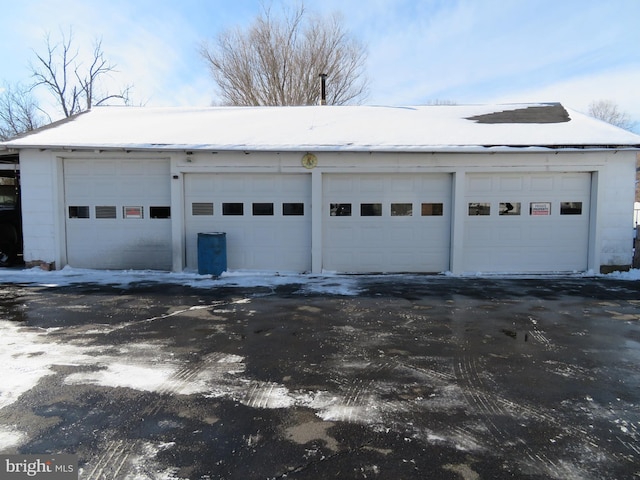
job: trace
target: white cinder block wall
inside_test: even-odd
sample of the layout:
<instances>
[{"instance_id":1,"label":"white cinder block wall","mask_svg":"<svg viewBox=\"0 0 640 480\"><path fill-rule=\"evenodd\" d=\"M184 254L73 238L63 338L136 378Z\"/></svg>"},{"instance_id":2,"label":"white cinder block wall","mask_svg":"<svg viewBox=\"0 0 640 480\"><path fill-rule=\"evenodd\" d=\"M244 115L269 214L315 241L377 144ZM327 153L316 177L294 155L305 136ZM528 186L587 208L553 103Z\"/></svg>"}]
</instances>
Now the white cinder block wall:
<instances>
[{"instance_id":1,"label":"white cinder block wall","mask_svg":"<svg viewBox=\"0 0 640 480\"><path fill-rule=\"evenodd\" d=\"M60 214L59 209L64 207L64 201L60 190L61 176L61 162L57 160L51 151L43 151L32 149L20 151L21 192L24 250L24 260L27 265L42 264L58 268L63 266L63 240L60 225Z\"/></svg>"},{"instance_id":2,"label":"white cinder block wall","mask_svg":"<svg viewBox=\"0 0 640 480\"><path fill-rule=\"evenodd\" d=\"M634 231L632 227L632 222L634 210L634 203L636 172L635 164L636 158L636 153L632 151L619 151L618 153L605 153L606 169L601 173L600 186L598 191L600 211L598 217L600 236L600 266L629 266L632 262L632 251Z\"/></svg>"},{"instance_id":3,"label":"white cinder block wall","mask_svg":"<svg viewBox=\"0 0 640 480\"><path fill-rule=\"evenodd\" d=\"M597 272L608 267L626 267L631 264L633 233L632 227L636 155L634 151L587 151L570 153L486 155L482 154L452 155L380 155L353 154L343 155L327 152L322 155L322 163L313 171L316 181L312 182L312 203L322 202L322 185L320 174L355 171L386 172L448 172L452 173L481 172L494 173L514 171L542 172L547 171L572 171L593 172L592 205L592 220L589 250L589 268ZM58 152L38 149L23 149L20 153L24 242L24 257L26 264L54 264L57 269L66 265L65 212L63 163ZM180 178L186 173L225 171L270 172L300 171L298 155L257 155L215 155L202 155L204 162L196 155L196 161L183 164L183 155L175 154L172 164L171 192L174 270L183 268L184 241L183 194ZM321 217L314 217L316 231L323 227ZM311 253L315 258L322 254L316 244ZM464 201L455 215L466 215ZM100 158L104 153L92 151L91 155ZM316 240L321 232L315 232ZM146 157L155 155L147 153Z\"/></svg>"}]
</instances>

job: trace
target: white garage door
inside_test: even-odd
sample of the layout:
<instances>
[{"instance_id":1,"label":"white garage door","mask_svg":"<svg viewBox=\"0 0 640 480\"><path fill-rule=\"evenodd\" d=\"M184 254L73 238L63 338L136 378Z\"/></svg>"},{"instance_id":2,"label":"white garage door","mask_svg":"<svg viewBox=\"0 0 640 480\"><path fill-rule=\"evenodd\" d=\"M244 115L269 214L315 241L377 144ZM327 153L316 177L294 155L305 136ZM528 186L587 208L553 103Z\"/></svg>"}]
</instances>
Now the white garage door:
<instances>
[{"instance_id":1,"label":"white garage door","mask_svg":"<svg viewBox=\"0 0 640 480\"><path fill-rule=\"evenodd\" d=\"M311 270L311 175L245 174L186 174L185 181L186 255L188 268L197 270L197 233L225 232L227 245L227 264L229 270L258 270L304 272Z\"/></svg>"},{"instance_id":2,"label":"white garage door","mask_svg":"<svg viewBox=\"0 0 640 480\"><path fill-rule=\"evenodd\" d=\"M451 202L451 174L328 174L323 177L323 269L331 271L360 273L379 272L441 272L449 269Z\"/></svg>"},{"instance_id":3,"label":"white garage door","mask_svg":"<svg viewBox=\"0 0 640 480\"><path fill-rule=\"evenodd\" d=\"M168 270L172 268L170 193L170 169L168 160L150 160L134 159L122 160L64 159L65 216L67 257L68 264L75 267L105 269L149 269Z\"/></svg>"},{"instance_id":4,"label":"white garage door","mask_svg":"<svg viewBox=\"0 0 640 480\"><path fill-rule=\"evenodd\" d=\"M547 174L469 174L466 178L466 192L464 250L464 272L554 272L583 271L587 269L591 178L591 173L551 173Z\"/></svg>"}]
</instances>

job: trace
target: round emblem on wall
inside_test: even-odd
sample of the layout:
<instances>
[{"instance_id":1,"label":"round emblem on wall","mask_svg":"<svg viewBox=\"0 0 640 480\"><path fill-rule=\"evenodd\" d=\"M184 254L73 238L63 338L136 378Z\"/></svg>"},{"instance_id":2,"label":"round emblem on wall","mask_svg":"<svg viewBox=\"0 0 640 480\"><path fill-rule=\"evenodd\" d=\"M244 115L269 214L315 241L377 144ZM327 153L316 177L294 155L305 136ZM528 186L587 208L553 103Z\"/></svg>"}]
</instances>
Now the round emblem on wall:
<instances>
[{"instance_id":1,"label":"round emblem on wall","mask_svg":"<svg viewBox=\"0 0 640 480\"><path fill-rule=\"evenodd\" d=\"M307 153L302 157L301 162L304 167L308 169L311 169L317 166L317 162L318 162L316 155L315 155L311 153Z\"/></svg>"}]
</instances>

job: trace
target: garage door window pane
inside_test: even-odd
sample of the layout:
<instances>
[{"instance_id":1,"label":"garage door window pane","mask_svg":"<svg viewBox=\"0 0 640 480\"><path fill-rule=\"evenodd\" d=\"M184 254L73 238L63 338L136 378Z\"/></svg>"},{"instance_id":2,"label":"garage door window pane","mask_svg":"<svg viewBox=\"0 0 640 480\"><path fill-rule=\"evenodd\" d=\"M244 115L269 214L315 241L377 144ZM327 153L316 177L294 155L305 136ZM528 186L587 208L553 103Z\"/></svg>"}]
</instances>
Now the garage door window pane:
<instances>
[{"instance_id":1,"label":"garage door window pane","mask_svg":"<svg viewBox=\"0 0 640 480\"><path fill-rule=\"evenodd\" d=\"M150 217L153 219L168 219L171 217L170 212L170 207L166 206L151 206L150 209Z\"/></svg>"},{"instance_id":2,"label":"garage door window pane","mask_svg":"<svg viewBox=\"0 0 640 480\"><path fill-rule=\"evenodd\" d=\"M69 206L69 218L81 218L86 219L90 218L89 207L90 206Z\"/></svg>"},{"instance_id":3,"label":"garage door window pane","mask_svg":"<svg viewBox=\"0 0 640 480\"><path fill-rule=\"evenodd\" d=\"M560 210L561 215L582 215L582 202L561 202L561 212Z\"/></svg>"},{"instance_id":4,"label":"garage door window pane","mask_svg":"<svg viewBox=\"0 0 640 480\"><path fill-rule=\"evenodd\" d=\"M127 206L123 207L123 217L126 219L142 219L143 217L143 207L139 206Z\"/></svg>"},{"instance_id":5,"label":"garage door window pane","mask_svg":"<svg viewBox=\"0 0 640 480\"><path fill-rule=\"evenodd\" d=\"M252 208L252 212L254 216L271 216L274 214L274 210L273 203L253 203Z\"/></svg>"},{"instance_id":6,"label":"garage door window pane","mask_svg":"<svg viewBox=\"0 0 640 480\"><path fill-rule=\"evenodd\" d=\"M363 203L360 207L361 216L382 216L382 203Z\"/></svg>"},{"instance_id":7,"label":"garage door window pane","mask_svg":"<svg viewBox=\"0 0 640 480\"><path fill-rule=\"evenodd\" d=\"M469 203L468 207L468 212L469 216L486 216L490 215L490 203Z\"/></svg>"},{"instance_id":8,"label":"garage door window pane","mask_svg":"<svg viewBox=\"0 0 640 480\"><path fill-rule=\"evenodd\" d=\"M330 216L351 216L351 204L341 203L334 203L330 205Z\"/></svg>"},{"instance_id":9,"label":"garage door window pane","mask_svg":"<svg viewBox=\"0 0 640 480\"><path fill-rule=\"evenodd\" d=\"M214 208L213 203L194 202L192 205L192 216L212 216L214 213Z\"/></svg>"},{"instance_id":10,"label":"garage door window pane","mask_svg":"<svg viewBox=\"0 0 640 480\"><path fill-rule=\"evenodd\" d=\"M96 206L95 209L96 219L116 219L116 206Z\"/></svg>"},{"instance_id":11,"label":"garage door window pane","mask_svg":"<svg viewBox=\"0 0 640 480\"><path fill-rule=\"evenodd\" d=\"M233 215L240 216L244 214L244 207L243 203L223 203L223 215Z\"/></svg>"},{"instance_id":12,"label":"garage door window pane","mask_svg":"<svg viewBox=\"0 0 640 480\"><path fill-rule=\"evenodd\" d=\"M443 216L443 203L421 203L421 216Z\"/></svg>"},{"instance_id":13,"label":"garage door window pane","mask_svg":"<svg viewBox=\"0 0 640 480\"><path fill-rule=\"evenodd\" d=\"M504 215L513 216L521 215L521 202L505 202L500 204L500 215Z\"/></svg>"},{"instance_id":14,"label":"garage door window pane","mask_svg":"<svg viewBox=\"0 0 640 480\"><path fill-rule=\"evenodd\" d=\"M391 216L412 216L412 203L391 203Z\"/></svg>"},{"instance_id":15,"label":"garage door window pane","mask_svg":"<svg viewBox=\"0 0 640 480\"><path fill-rule=\"evenodd\" d=\"M304 216L304 203L282 203L282 211L284 216Z\"/></svg>"},{"instance_id":16,"label":"garage door window pane","mask_svg":"<svg viewBox=\"0 0 640 480\"><path fill-rule=\"evenodd\" d=\"M530 216L551 216L551 202L530 202Z\"/></svg>"}]
</instances>

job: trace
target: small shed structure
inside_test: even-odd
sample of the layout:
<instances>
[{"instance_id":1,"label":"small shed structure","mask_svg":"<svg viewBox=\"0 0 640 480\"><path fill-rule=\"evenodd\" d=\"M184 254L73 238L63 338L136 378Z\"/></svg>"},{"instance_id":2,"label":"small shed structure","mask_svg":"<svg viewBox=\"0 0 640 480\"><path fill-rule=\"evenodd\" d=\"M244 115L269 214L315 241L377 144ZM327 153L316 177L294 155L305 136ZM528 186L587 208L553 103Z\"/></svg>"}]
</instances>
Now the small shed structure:
<instances>
[{"instance_id":1,"label":"small shed structure","mask_svg":"<svg viewBox=\"0 0 640 480\"><path fill-rule=\"evenodd\" d=\"M22 188L24 255L26 263L104 269L155 269L179 271L198 268L197 235L204 232L226 232L228 269L288 272L373 272L531 273L599 271L628 268L632 261L636 153L640 145L640 137L554 103L497 105L392 107L356 106L162 108L134 107L100 107L0 145L8 153L19 151Z\"/></svg>"}]
</instances>

